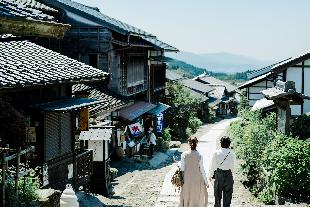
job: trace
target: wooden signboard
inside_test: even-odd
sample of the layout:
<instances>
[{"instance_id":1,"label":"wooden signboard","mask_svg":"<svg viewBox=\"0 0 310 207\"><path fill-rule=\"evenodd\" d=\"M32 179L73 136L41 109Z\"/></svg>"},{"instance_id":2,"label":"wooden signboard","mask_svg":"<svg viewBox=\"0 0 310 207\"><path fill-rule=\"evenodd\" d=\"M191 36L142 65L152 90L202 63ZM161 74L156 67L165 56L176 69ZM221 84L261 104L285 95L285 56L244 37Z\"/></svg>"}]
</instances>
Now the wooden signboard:
<instances>
[{"instance_id":1,"label":"wooden signboard","mask_svg":"<svg viewBox=\"0 0 310 207\"><path fill-rule=\"evenodd\" d=\"M83 110L82 108L80 113L79 120L79 130L82 131L88 131L89 129L89 110L88 108L84 108Z\"/></svg>"}]
</instances>

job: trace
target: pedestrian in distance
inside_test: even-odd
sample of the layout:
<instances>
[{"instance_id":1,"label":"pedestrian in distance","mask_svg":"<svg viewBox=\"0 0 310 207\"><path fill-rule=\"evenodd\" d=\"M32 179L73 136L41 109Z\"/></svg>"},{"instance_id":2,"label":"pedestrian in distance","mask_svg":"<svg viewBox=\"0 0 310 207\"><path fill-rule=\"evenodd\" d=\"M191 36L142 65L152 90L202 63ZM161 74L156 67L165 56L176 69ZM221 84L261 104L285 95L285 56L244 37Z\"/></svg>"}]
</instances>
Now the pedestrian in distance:
<instances>
[{"instance_id":1,"label":"pedestrian in distance","mask_svg":"<svg viewBox=\"0 0 310 207\"><path fill-rule=\"evenodd\" d=\"M150 156L152 159L154 152L154 147L156 144L156 136L153 131L155 129L151 126L148 130L147 137L147 139L149 143Z\"/></svg>"},{"instance_id":2,"label":"pedestrian in distance","mask_svg":"<svg viewBox=\"0 0 310 207\"><path fill-rule=\"evenodd\" d=\"M207 190L208 186L208 182L206 174L203 165L203 158L201 154L197 151L197 147L198 141L196 137L192 137L188 139L188 143L191 149L181 154L181 164L180 169L182 173L183 180L183 184L181 190L179 207L203 207L207 206L208 202L208 194Z\"/></svg>"},{"instance_id":3,"label":"pedestrian in distance","mask_svg":"<svg viewBox=\"0 0 310 207\"><path fill-rule=\"evenodd\" d=\"M208 175L210 183L214 178L214 185L215 207L221 207L221 200L223 194L223 207L229 207L231 203L232 197L234 180L233 179L233 173L235 158L235 154L232 149L229 148L231 143L230 138L225 136L220 139L221 148L214 153L212 157Z\"/></svg>"}]
</instances>

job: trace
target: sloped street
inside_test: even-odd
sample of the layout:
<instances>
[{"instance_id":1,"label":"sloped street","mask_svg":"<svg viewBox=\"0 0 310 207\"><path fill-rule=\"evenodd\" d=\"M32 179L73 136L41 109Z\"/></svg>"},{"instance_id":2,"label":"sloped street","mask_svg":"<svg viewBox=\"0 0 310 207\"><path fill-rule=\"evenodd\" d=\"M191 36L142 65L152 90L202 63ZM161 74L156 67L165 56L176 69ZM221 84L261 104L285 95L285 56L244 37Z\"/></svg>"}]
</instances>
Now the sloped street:
<instances>
[{"instance_id":1,"label":"sloped street","mask_svg":"<svg viewBox=\"0 0 310 207\"><path fill-rule=\"evenodd\" d=\"M207 173L207 170L211 161L211 156L213 152L217 149L219 140L226 132L230 123L235 119L227 119L211 125L203 126L197 134L197 137L199 141L198 146L198 151L203 155L204 161L204 166ZM158 199L155 206L158 207L170 207L177 206L179 199L179 194L176 190L172 185L170 181L172 176L176 169L175 164L167 174ZM240 176L236 172L234 176L235 180L234 191L232 203L232 206L260 206L261 204L252 196L248 190L246 190L240 182ZM214 206L213 184L211 184L208 190L209 196L209 206Z\"/></svg>"}]
</instances>

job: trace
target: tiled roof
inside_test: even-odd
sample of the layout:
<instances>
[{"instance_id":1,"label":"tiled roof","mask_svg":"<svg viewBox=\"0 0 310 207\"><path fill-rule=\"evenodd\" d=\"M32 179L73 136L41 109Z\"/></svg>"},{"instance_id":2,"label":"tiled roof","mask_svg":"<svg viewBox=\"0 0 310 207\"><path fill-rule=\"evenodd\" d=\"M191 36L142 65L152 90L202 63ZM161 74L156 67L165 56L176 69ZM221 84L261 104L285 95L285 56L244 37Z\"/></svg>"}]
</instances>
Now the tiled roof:
<instances>
[{"instance_id":1,"label":"tiled roof","mask_svg":"<svg viewBox=\"0 0 310 207\"><path fill-rule=\"evenodd\" d=\"M170 108L170 106L162 103L158 103L155 108L154 108L147 112L148 114L152 114L156 115L161 113L165 111Z\"/></svg>"},{"instance_id":2,"label":"tiled roof","mask_svg":"<svg viewBox=\"0 0 310 207\"><path fill-rule=\"evenodd\" d=\"M224 86L228 92L232 92L236 90L237 88L237 87L232 85L227 82L220 80L211 76L204 75L206 76L202 76L197 78L196 79L202 82L211 86Z\"/></svg>"},{"instance_id":3,"label":"tiled roof","mask_svg":"<svg viewBox=\"0 0 310 207\"><path fill-rule=\"evenodd\" d=\"M156 107L156 105L146 102L138 101L132 105L127 107L120 110L119 115L121 117L130 121L132 121L144 114L152 109Z\"/></svg>"},{"instance_id":4,"label":"tiled roof","mask_svg":"<svg viewBox=\"0 0 310 207\"><path fill-rule=\"evenodd\" d=\"M209 98L205 95L201 93L195 91L189 88L186 89L189 91L190 95L198 99L202 102L204 102L208 100Z\"/></svg>"},{"instance_id":5,"label":"tiled roof","mask_svg":"<svg viewBox=\"0 0 310 207\"><path fill-rule=\"evenodd\" d=\"M189 79L185 79L187 80L182 80L181 83L188 88L189 88L197 92L203 93L207 93L213 90L213 88L207 85L202 83L195 80Z\"/></svg>"},{"instance_id":6,"label":"tiled roof","mask_svg":"<svg viewBox=\"0 0 310 207\"><path fill-rule=\"evenodd\" d=\"M294 65L299 63L305 60L310 58L310 52L306 52L295 57L291 57L289 58L274 64L258 70L253 71L247 75L249 79L252 79L238 88L244 88L250 84L248 83L251 83L256 82L252 80L258 80L256 79L262 80L262 77L264 77L263 79L272 74L277 74L283 70Z\"/></svg>"},{"instance_id":7,"label":"tiled roof","mask_svg":"<svg viewBox=\"0 0 310 207\"><path fill-rule=\"evenodd\" d=\"M63 83L70 83L89 82L106 78L109 74L102 71L55 52L30 42L26 41L10 41L6 42L0 42L0 89L9 88L19 88L31 86L49 85Z\"/></svg>"},{"instance_id":8,"label":"tiled roof","mask_svg":"<svg viewBox=\"0 0 310 207\"><path fill-rule=\"evenodd\" d=\"M181 76L174 71L172 70L167 69L166 72L166 79L172 81L176 81L182 79L182 76Z\"/></svg>"},{"instance_id":9,"label":"tiled roof","mask_svg":"<svg viewBox=\"0 0 310 207\"><path fill-rule=\"evenodd\" d=\"M166 51L176 52L179 51L178 49L170 45L159 40L155 37L143 36L141 36L141 38L154 45L155 46L165 50Z\"/></svg>"},{"instance_id":10,"label":"tiled roof","mask_svg":"<svg viewBox=\"0 0 310 207\"><path fill-rule=\"evenodd\" d=\"M98 114L96 113L104 112L115 111L127 106L132 102L130 100L126 98L113 93L113 92L105 88L102 88L90 86L83 84L77 84L72 87L73 93L79 92L83 91L89 93L89 98L91 98L104 101L104 102L93 107L89 107L89 108L91 115Z\"/></svg>"},{"instance_id":11,"label":"tiled roof","mask_svg":"<svg viewBox=\"0 0 310 207\"><path fill-rule=\"evenodd\" d=\"M43 111L56 112L62 112L75 110L83 108L87 108L91 106L99 104L104 101L98 101L94 99L82 98L68 98L66 99L49 102L37 104L31 107L38 108Z\"/></svg>"},{"instance_id":12,"label":"tiled roof","mask_svg":"<svg viewBox=\"0 0 310 207\"><path fill-rule=\"evenodd\" d=\"M142 30L135 27L122 22L116 19L110 17L104 14L103 14L95 8L90 7L70 0L43 0L45 3L56 6L60 4L59 3L72 9L74 9L84 14L89 15L104 23L108 24L112 27L116 29L121 32L138 34L141 35L150 36L152 35Z\"/></svg>"},{"instance_id":13,"label":"tiled roof","mask_svg":"<svg viewBox=\"0 0 310 207\"><path fill-rule=\"evenodd\" d=\"M285 63L288 61L292 59L293 58L289 58L284 60L283 60L274 64L268 66L258 70L252 71L251 72L247 74L247 77L250 79L252 79L256 77L260 76L269 72L273 70L274 68L280 64Z\"/></svg>"},{"instance_id":14,"label":"tiled roof","mask_svg":"<svg viewBox=\"0 0 310 207\"><path fill-rule=\"evenodd\" d=\"M211 96L216 97L214 98L222 99L225 95L225 86L213 86L214 89L216 89L212 91L210 95Z\"/></svg>"},{"instance_id":15,"label":"tiled roof","mask_svg":"<svg viewBox=\"0 0 310 207\"><path fill-rule=\"evenodd\" d=\"M13 18L11 17L24 18L36 20L50 21L54 22L56 21L54 17L50 14L52 13L56 13L58 11L45 5L34 0L1 0L0 5L0 16L8 17Z\"/></svg>"},{"instance_id":16,"label":"tiled roof","mask_svg":"<svg viewBox=\"0 0 310 207\"><path fill-rule=\"evenodd\" d=\"M258 82L259 82L272 75L272 72L269 72L265 74L254 78L250 80L238 87L238 89L241 89L246 88Z\"/></svg>"},{"instance_id":17,"label":"tiled roof","mask_svg":"<svg viewBox=\"0 0 310 207\"><path fill-rule=\"evenodd\" d=\"M267 100L266 98L262 98L264 99L257 100L251 109L251 111L254 111L264 109L275 106L274 101L272 100Z\"/></svg>"},{"instance_id":18,"label":"tiled roof","mask_svg":"<svg viewBox=\"0 0 310 207\"><path fill-rule=\"evenodd\" d=\"M222 100L220 99L218 99L214 97L209 97L208 103L211 108L213 108L222 102Z\"/></svg>"},{"instance_id":19,"label":"tiled roof","mask_svg":"<svg viewBox=\"0 0 310 207\"><path fill-rule=\"evenodd\" d=\"M299 97L303 99L308 99L309 101L310 97L309 96L299 93L294 90L291 90L291 89L286 92L281 89L277 87L273 87L262 91L262 94L268 99L273 100L277 99L281 97Z\"/></svg>"},{"instance_id":20,"label":"tiled roof","mask_svg":"<svg viewBox=\"0 0 310 207\"><path fill-rule=\"evenodd\" d=\"M109 28L116 31L117 32L128 35L129 34L134 34L140 36L141 38L155 46L167 51L178 51L178 49L159 40L153 35L136 27L130 25L114 18L112 18L100 12L98 8L95 8L84 5L70 0L43 0L43 2L56 7L60 7L64 6L82 13L83 16L87 15L92 18L96 20L100 23L105 25Z\"/></svg>"}]
</instances>

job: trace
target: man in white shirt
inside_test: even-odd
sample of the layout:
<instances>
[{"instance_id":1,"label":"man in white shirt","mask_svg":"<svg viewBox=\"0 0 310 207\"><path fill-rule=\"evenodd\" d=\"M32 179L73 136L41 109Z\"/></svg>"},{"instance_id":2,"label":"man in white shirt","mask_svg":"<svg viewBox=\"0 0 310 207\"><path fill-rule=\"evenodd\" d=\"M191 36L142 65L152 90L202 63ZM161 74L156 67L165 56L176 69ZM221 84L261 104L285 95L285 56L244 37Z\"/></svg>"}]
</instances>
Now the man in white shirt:
<instances>
[{"instance_id":1,"label":"man in white shirt","mask_svg":"<svg viewBox=\"0 0 310 207\"><path fill-rule=\"evenodd\" d=\"M148 131L148 135L147 135L149 142L150 156L152 159L154 152L154 147L156 144L156 137L154 133L153 132L153 127L151 126Z\"/></svg>"},{"instance_id":2,"label":"man in white shirt","mask_svg":"<svg viewBox=\"0 0 310 207\"><path fill-rule=\"evenodd\" d=\"M234 182L232 173L234 168L235 157L235 153L229 148L231 142L229 137L223 136L220 141L222 147L213 154L211 164L209 170L209 180L215 179L214 184L215 207L221 207L221 202L222 194L223 192L223 207L229 207L231 203Z\"/></svg>"}]
</instances>

